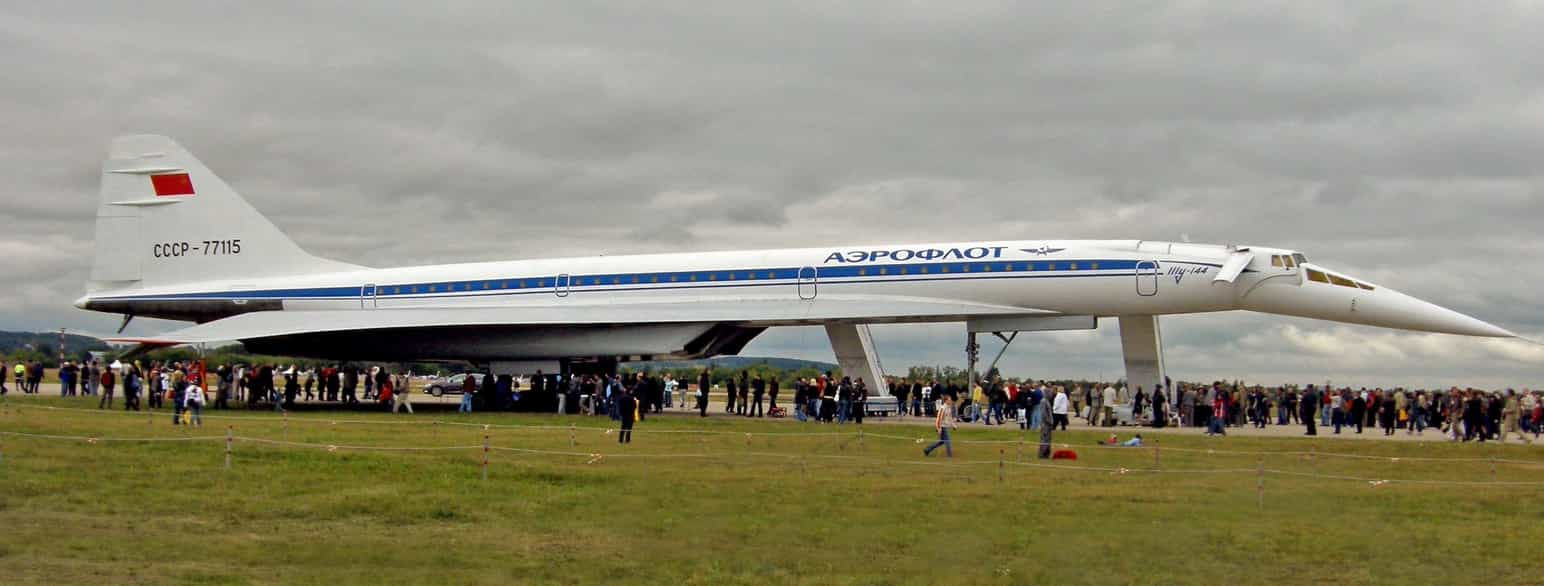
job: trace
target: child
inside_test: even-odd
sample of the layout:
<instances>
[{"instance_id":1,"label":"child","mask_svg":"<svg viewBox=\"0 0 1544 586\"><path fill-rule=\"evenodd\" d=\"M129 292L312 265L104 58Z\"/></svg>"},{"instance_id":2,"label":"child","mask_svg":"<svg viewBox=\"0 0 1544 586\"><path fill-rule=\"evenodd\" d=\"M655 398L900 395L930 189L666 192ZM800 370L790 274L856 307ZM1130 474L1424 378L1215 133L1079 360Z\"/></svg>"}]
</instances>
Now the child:
<instances>
[{"instance_id":1,"label":"child","mask_svg":"<svg viewBox=\"0 0 1544 586\"><path fill-rule=\"evenodd\" d=\"M190 425L195 425L201 427L202 423L201 418L201 410L205 401L205 397L203 389L196 384L188 383L184 392L184 411L187 415Z\"/></svg>"}]
</instances>

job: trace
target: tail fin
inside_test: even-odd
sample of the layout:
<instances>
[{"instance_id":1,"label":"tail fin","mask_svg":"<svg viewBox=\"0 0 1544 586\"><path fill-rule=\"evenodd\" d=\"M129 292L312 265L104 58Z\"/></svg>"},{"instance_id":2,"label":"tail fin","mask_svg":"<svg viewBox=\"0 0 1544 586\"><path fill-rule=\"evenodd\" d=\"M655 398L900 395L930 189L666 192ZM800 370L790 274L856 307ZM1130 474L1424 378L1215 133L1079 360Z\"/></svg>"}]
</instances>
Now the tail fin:
<instances>
[{"instance_id":1,"label":"tail fin","mask_svg":"<svg viewBox=\"0 0 1544 586\"><path fill-rule=\"evenodd\" d=\"M88 290L151 287L191 281L240 279L352 269L358 267L313 256L301 249L210 170L169 137L149 135L119 137L113 141L102 170L100 199L95 227L95 254Z\"/></svg>"}]
</instances>

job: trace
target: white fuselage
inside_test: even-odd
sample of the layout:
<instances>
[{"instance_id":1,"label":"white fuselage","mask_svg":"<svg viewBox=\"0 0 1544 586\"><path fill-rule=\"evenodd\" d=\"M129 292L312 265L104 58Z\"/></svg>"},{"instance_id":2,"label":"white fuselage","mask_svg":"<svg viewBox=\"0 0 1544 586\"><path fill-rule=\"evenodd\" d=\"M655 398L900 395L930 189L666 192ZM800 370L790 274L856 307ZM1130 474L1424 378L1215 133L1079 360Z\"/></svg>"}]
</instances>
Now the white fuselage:
<instances>
[{"instance_id":1,"label":"white fuselage","mask_svg":"<svg viewBox=\"0 0 1544 586\"><path fill-rule=\"evenodd\" d=\"M1200 313L1242 309L1388 327L1476 335L1511 335L1499 328L1391 290L1324 271L1286 250L1147 241L1003 241L995 242L868 246L555 259L354 270L262 279L210 281L131 290L93 292L77 304L89 309L203 322L252 311L336 311L383 312L406 309L453 308L573 310L669 303L677 309L655 321L606 328L604 322L473 328L438 332L382 331L363 336L332 334L257 344L260 350L323 356L345 346L358 354L427 359L446 358L505 359L610 356L698 357L736 351L765 327L849 321L854 323L960 321L959 315L913 313L891 317L827 315L818 318L735 316L733 302L800 301L814 307L831 298L870 300L877 304L906 300L948 301L1032 314L1107 317ZM716 307L715 314L694 315L693 303ZM730 335L712 328L727 323L748 333ZM1236 259L1235 274L1221 278L1229 259Z\"/></svg>"},{"instance_id":2,"label":"white fuselage","mask_svg":"<svg viewBox=\"0 0 1544 586\"><path fill-rule=\"evenodd\" d=\"M204 321L243 312L245 304L278 301L285 310L530 306L562 304L603 304L611 301L725 299L777 295L814 300L827 293L946 299L1018 307L1075 315L1177 314L1238 309L1237 286L1212 286L1212 278L1230 252L1223 246L1158 243L1150 248L1135 241L1006 241L992 242L844 247L552 259L402 267L256 279L198 282L121 292L93 292L85 301L92 306L127 301L143 309L135 314ZM192 301L221 301L221 306L200 305L195 313L178 315L177 307L193 307ZM171 311L144 311L157 306Z\"/></svg>"}]
</instances>

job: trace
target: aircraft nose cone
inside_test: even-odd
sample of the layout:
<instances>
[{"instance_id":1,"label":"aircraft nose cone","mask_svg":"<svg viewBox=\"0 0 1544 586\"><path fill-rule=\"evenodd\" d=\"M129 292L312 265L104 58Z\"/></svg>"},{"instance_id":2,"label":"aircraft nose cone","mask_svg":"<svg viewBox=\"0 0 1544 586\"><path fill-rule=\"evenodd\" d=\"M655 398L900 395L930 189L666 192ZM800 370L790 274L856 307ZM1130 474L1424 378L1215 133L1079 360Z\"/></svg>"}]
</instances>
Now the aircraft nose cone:
<instances>
[{"instance_id":1,"label":"aircraft nose cone","mask_svg":"<svg viewBox=\"0 0 1544 586\"><path fill-rule=\"evenodd\" d=\"M1379 292L1385 295L1374 296L1373 303L1368 304L1367 311L1373 314L1374 322L1391 322L1399 324L1392 326L1405 329L1470 336L1508 338L1517 337L1515 333L1465 314L1388 289Z\"/></svg>"},{"instance_id":2,"label":"aircraft nose cone","mask_svg":"<svg viewBox=\"0 0 1544 586\"><path fill-rule=\"evenodd\" d=\"M81 309L86 309L89 301L89 296L84 295L76 299L73 303L74 307Z\"/></svg>"}]
</instances>

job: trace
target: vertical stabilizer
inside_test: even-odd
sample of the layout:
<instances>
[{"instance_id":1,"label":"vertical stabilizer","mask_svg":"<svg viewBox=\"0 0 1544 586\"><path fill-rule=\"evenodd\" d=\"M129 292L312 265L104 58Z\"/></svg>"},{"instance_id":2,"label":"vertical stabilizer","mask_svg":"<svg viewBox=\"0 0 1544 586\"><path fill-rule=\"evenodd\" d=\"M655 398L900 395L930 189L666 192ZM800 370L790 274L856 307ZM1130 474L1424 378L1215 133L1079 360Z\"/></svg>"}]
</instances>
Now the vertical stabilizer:
<instances>
[{"instance_id":1,"label":"vertical stabilizer","mask_svg":"<svg viewBox=\"0 0 1544 586\"><path fill-rule=\"evenodd\" d=\"M247 278L344 270L358 267L313 256L300 248L223 181L172 139L153 135L124 136L114 140L102 169L100 198L96 220L94 260L88 290L169 285L183 282Z\"/></svg>"}]
</instances>

